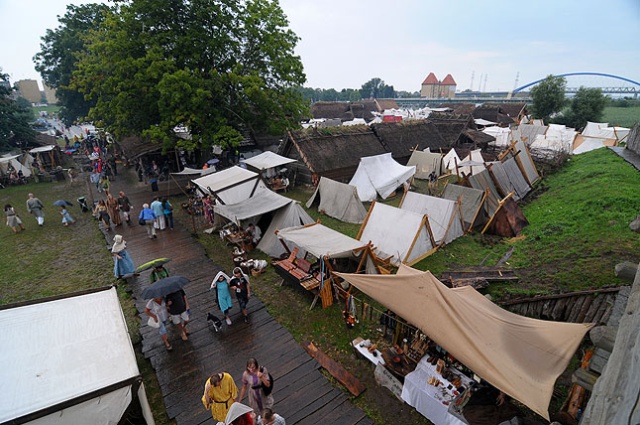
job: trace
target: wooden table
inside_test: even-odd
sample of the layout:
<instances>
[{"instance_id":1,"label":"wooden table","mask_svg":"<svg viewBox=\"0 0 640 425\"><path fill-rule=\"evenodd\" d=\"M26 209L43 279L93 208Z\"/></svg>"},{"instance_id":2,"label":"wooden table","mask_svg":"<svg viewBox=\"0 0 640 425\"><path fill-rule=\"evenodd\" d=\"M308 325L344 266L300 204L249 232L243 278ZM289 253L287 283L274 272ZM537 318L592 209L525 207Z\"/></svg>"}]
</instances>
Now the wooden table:
<instances>
[{"instance_id":1,"label":"wooden table","mask_svg":"<svg viewBox=\"0 0 640 425\"><path fill-rule=\"evenodd\" d=\"M306 290L314 294L314 298L310 307L310 311L315 306L320 296L320 281L312 275L297 267L294 264L287 260L282 260L272 263L276 272L283 280L283 283L286 282L293 285L300 285ZM330 284L327 281L326 284Z\"/></svg>"}]
</instances>

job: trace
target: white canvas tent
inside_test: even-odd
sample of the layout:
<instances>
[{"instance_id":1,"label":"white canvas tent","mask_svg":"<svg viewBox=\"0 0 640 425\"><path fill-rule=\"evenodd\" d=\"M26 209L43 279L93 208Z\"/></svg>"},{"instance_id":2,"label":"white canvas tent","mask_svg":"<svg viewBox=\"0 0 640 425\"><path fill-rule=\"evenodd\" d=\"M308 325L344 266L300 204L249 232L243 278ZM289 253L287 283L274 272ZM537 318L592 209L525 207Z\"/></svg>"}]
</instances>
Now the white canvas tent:
<instances>
[{"instance_id":1,"label":"white canvas tent","mask_svg":"<svg viewBox=\"0 0 640 425\"><path fill-rule=\"evenodd\" d=\"M462 213L459 201L450 200L422 194L414 192L407 192L400 203L399 208L403 210L407 210L415 212L419 214L426 214L428 220L429 228L435 241L436 245L440 246L448 243L464 235Z\"/></svg>"},{"instance_id":2,"label":"white canvas tent","mask_svg":"<svg viewBox=\"0 0 640 425\"><path fill-rule=\"evenodd\" d=\"M253 195L263 190L268 190L265 184L257 173L247 170L237 166L232 167L199 178L192 181L205 193L212 194L220 203L229 205L238 203L247 199Z\"/></svg>"},{"instance_id":3,"label":"white canvas tent","mask_svg":"<svg viewBox=\"0 0 640 425\"><path fill-rule=\"evenodd\" d=\"M27 423L31 425L54 425L117 424L132 401L139 401L147 424L154 424L137 365L136 358L115 288L111 287L44 300L5 306L0 309L0 343L2 347L0 377L3 383L2 397L0 397L0 423Z\"/></svg>"},{"instance_id":4,"label":"white canvas tent","mask_svg":"<svg viewBox=\"0 0 640 425\"><path fill-rule=\"evenodd\" d=\"M474 226L486 223L486 216L483 212L483 206L487 192L481 190L453 184L447 184L444 189L442 198L460 202L464 224L464 231L470 231Z\"/></svg>"},{"instance_id":5,"label":"white canvas tent","mask_svg":"<svg viewBox=\"0 0 640 425\"><path fill-rule=\"evenodd\" d=\"M311 207L314 203L318 203L318 211L344 222L353 223L362 223L367 213L365 208L359 198L356 187L329 179L321 176L318 186L306 204L307 209Z\"/></svg>"},{"instance_id":6,"label":"white canvas tent","mask_svg":"<svg viewBox=\"0 0 640 425\"><path fill-rule=\"evenodd\" d=\"M267 176L275 175L274 168L295 162L297 160L282 156L270 151L266 151L248 159L244 159L239 161L261 172L265 171Z\"/></svg>"},{"instance_id":7,"label":"white canvas tent","mask_svg":"<svg viewBox=\"0 0 640 425\"><path fill-rule=\"evenodd\" d=\"M279 229L313 223L314 221L304 210L298 202L268 190L264 190L245 200L236 204L228 205L214 205L215 214L224 217L242 227L244 223L252 223L257 224L262 216L269 213L274 214L267 229L263 229L262 237L256 248L276 258L285 251L275 235L275 231Z\"/></svg>"},{"instance_id":8,"label":"white canvas tent","mask_svg":"<svg viewBox=\"0 0 640 425\"><path fill-rule=\"evenodd\" d=\"M524 404L543 417L549 419L548 408L556 380L566 368L591 324L562 323L532 319L509 312L494 304L471 287L448 288L430 273L413 270L401 272L405 268L401 266L398 275L336 274L417 327L454 357L492 385Z\"/></svg>"},{"instance_id":9,"label":"white canvas tent","mask_svg":"<svg viewBox=\"0 0 640 425\"><path fill-rule=\"evenodd\" d=\"M452 171L450 172L455 172L458 163L462 162L461 161L455 150L455 149L452 148L444 157L442 163L443 165L443 169L448 170Z\"/></svg>"},{"instance_id":10,"label":"white canvas tent","mask_svg":"<svg viewBox=\"0 0 640 425\"><path fill-rule=\"evenodd\" d=\"M357 188L360 199L364 202L370 202L375 200L378 193L382 199L385 199L393 193L400 186L408 182L415 173L415 166L409 167L401 165L392 158L391 153L386 153L380 155L361 158L357 169L349 184Z\"/></svg>"},{"instance_id":11,"label":"white canvas tent","mask_svg":"<svg viewBox=\"0 0 640 425\"><path fill-rule=\"evenodd\" d=\"M30 169L19 162L18 157L19 159L20 155L10 155L6 156L0 157L0 170L5 173L9 172L8 171L8 166L11 165L17 172L21 170L25 177L30 177L32 173Z\"/></svg>"},{"instance_id":12,"label":"white canvas tent","mask_svg":"<svg viewBox=\"0 0 640 425\"><path fill-rule=\"evenodd\" d=\"M443 157L443 155L438 153L431 153L428 148L424 151L414 150L410 158L407 163L407 166L416 166L415 179L427 179L432 171L435 171L437 176L441 176L441 168Z\"/></svg>"},{"instance_id":13,"label":"white canvas tent","mask_svg":"<svg viewBox=\"0 0 640 425\"><path fill-rule=\"evenodd\" d=\"M457 172L458 176L467 175L474 175L479 173L485 169L485 163L481 153L481 149L477 149L470 152L469 155L457 164Z\"/></svg>"},{"instance_id":14,"label":"white canvas tent","mask_svg":"<svg viewBox=\"0 0 640 425\"><path fill-rule=\"evenodd\" d=\"M183 170L179 172L171 173L172 175L179 176L187 175L191 176L195 176L197 175L202 176L214 173L216 170L215 168L199 169L195 169L187 167L183 167L185 168Z\"/></svg>"},{"instance_id":15,"label":"white canvas tent","mask_svg":"<svg viewBox=\"0 0 640 425\"><path fill-rule=\"evenodd\" d=\"M481 130L484 133L494 137L495 141L489 143L499 147L504 147L509 145L511 141L511 129L507 128L495 126L490 126L492 127L487 127Z\"/></svg>"},{"instance_id":16,"label":"white canvas tent","mask_svg":"<svg viewBox=\"0 0 640 425\"><path fill-rule=\"evenodd\" d=\"M380 203L373 202L364 223L359 232L357 239L364 242L372 242L375 247L377 256L381 258L390 257L390 261L396 265L403 263L411 265L419 261L437 250L425 215Z\"/></svg>"}]
</instances>

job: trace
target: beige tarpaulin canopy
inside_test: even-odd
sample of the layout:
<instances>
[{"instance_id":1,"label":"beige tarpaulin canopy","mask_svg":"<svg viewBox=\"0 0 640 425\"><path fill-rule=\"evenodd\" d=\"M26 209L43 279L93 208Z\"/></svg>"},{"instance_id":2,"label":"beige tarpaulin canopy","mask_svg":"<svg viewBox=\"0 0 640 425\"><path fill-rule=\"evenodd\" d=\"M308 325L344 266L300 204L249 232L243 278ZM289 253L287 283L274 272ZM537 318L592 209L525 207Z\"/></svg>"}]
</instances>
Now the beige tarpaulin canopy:
<instances>
[{"instance_id":1,"label":"beige tarpaulin canopy","mask_svg":"<svg viewBox=\"0 0 640 425\"><path fill-rule=\"evenodd\" d=\"M484 297L471 287L449 289L429 272L421 272L402 265L397 275L336 274L420 329L453 356L495 387L521 402L545 418L549 420L548 408L556 379L564 371L591 324L573 324L538 320L517 315L501 308Z\"/></svg>"}]
</instances>

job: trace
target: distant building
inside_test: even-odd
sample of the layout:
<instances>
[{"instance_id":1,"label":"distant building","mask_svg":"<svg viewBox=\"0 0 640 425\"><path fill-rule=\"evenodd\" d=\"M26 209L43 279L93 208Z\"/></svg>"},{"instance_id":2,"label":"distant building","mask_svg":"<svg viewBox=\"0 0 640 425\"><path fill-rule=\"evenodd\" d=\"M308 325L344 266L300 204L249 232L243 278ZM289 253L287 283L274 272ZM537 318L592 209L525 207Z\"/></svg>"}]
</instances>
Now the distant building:
<instances>
[{"instance_id":1,"label":"distant building","mask_svg":"<svg viewBox=\"0 0 640 425\"><path fill-rule=\"evenodd\" d=\"M448 73L442 81L438 80L434 73L432 71L422 83L420 95L425 98L445 98L450 99L455 96L456 87L456 83L452 76Z\"/></svg>"},{"instance_id":2,"label":"distant building","mask_svg":"<svg viewBox=\"0 0 640 425\"><path fill-rule=\"evenodd\" d=\"M46 100L47 104L57 104L58 100L56 96L56 90L44 84L44 93Z\"/></svg>"},{"instance_id":3,"label":"distant building","mask_svg":"<svg viewBox=\"0 0 640 425\"><path fill-rule=\"evenodd\" d=\"M42 95L39 88L37 81L29 79L30 80L20 80L16 82L16 86L18 90L20 96L32 103L41 103Z\"/></svg>"}]
</instances>

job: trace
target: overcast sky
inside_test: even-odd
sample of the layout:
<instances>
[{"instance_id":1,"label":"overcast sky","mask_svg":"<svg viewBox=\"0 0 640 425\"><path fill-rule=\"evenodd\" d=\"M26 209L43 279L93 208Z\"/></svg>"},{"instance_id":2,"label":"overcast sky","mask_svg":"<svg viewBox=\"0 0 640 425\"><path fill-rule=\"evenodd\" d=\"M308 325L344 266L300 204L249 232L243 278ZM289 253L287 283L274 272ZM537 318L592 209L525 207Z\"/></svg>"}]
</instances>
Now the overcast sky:
<instances>
[{"instance_id":1,"label":"overcast sky","mask_svg":"<svg viewBox=\"0 0 640 425\"><path fill-rule=\"evenodd\" d=\"M307 75L306 87L323 88L360 88L362 84L376 77L398 90L419 91L421 83L431 71L441 80L448 74L453 75L458 89L513 90L517 76L519 86L553 74L576 72L596 72L612 74L640 82L640 0L536 0L525 3L506 0L438 0L281 0L280 5L289 19L291 28L301 39L297 48ZM33 65L32 58L39 50L40 37L48 30L58 27L57 15L64 15L67 5L93 2L76 0L0 0L0 67L14 81L27 78L41 80Z\"/></svg>"}]
</instances>

